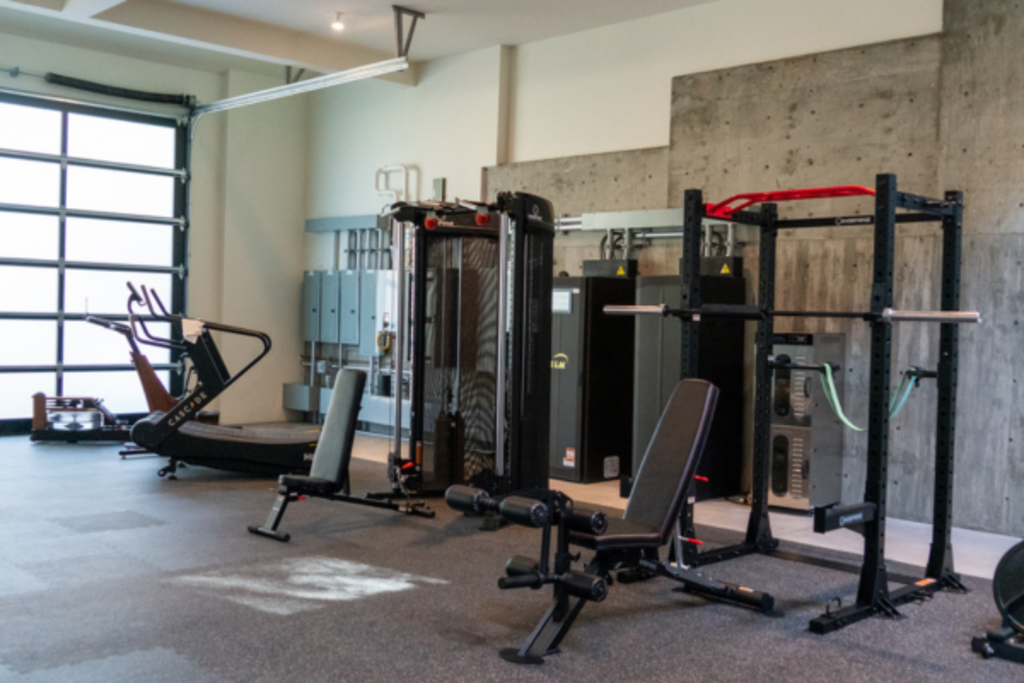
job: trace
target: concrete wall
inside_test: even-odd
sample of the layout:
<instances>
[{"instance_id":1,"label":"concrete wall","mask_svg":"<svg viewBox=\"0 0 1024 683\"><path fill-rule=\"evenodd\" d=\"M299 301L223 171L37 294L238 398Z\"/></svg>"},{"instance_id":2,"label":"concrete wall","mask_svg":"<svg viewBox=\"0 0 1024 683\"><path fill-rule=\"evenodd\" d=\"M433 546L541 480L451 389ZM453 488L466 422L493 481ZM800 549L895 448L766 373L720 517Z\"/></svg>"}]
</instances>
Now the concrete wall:
<instances>
[{"instance_id":1,"label":"concrete wall","mask_svg":"<svg viewBox=\"0 0 1024 683\"><path fill-rule=\"evenodd\" d=\"M983 310L986 323L962 328L954 518L956 525L1024 536L1024 466L1020 465L1024 425L1024 363L1018 351L1024 347L1024 124L1024 73L1017 55L1024 36L1024 20L1012 2L946 0L944 34L676 77L672 89L667 206L680 206L685 188L703 188L706 200L718 200L738 192L836 184L873 185L876 172L896 172L901 189L936 197L953 188L966 191L962 308ZM846 228L839 230L785 231L778 245L778 308L860 310L867 308L872 252L870 230ZM927 522L931 516L936 391L927 381L892 423L889 514ZM927 309L938 308L940 243L932 226L902 226L896 244L896 306ZM598 168L588 170L594 202L583 207L558 184L558 171L569 159L491 169L488 177L544 185L537 172L546 169L550 196L565 196L575 212L608 209L608 202L631 196L613 177L626 167L613 154L589 157ZM864 324L838 321L779 320L777 330L846 332L849 337L846 408L854 423L866 424L868 339ZM895 368L937 364L937 328L904 324L895 328ZM844 500L852 502L863 498L865 436L847 430ZM783 216L871 213L871 200L846 199L781 205ZM640 253L656 269L673 274L679 245L661 243ZM756 278L757 235L743 232L748 282ZM596 254L596 235L586 244L563 245L563 254Z\"/></svg>"},{"instance_id":2,"label":"concrete wall","mask_svg":"<svg viewBox=\"0 0 1024 683\"><path fill-rule=\"evenodd\" d=\"M580 216L583 212L623 211L667 208L668 170L668 147L627 151L494 166L484 169L484 192L488 200L493 200L499 191L521 191L532 192L551 200L557 216ZM561 233L556 236L554 248L554 265L556 273L564 271L572 275L581 275L583 260L599 258L598 242L592 234ZM642 253L639 266L643 274L657 271L660 264L648 262L647 256L659 257L664 249Z\"/></svg>"},{"instance_id":3,"label":"concrete wall","mask_svg":"<svg viewBox=\"0 0 1024 683\"><path fill-rule=\"evenodd\" d=\"M906 41L676 79L673 88L673 134L670 156L670 204L679 204L685 187L702 187L711 199L746 190L850 183L872 185L874 172L896 172L903 189L936 197L949 188L966 191L962 308L983 310L986 324L962 328L954 521L959 525L1018 535L1024 534L1020 500L1024 492L1024 472L1018 464L1024 429L1020 382L1024 364L1016 350L1024 347L1021 263L1024 255L1023 124L1018 114L1024 102L1017 47L1024 38L1024 21L1009 3L947 0L943 37ZM868 234L855 229L840 235L817 230L783 235L779 245L778 308L861 310L867 305L872 247ZM890 515L927 521L932 509L935 386L927 382L893 424L890 461ZM933 229L905 227L897 240L896 306L912 308L938 307L940 243ZM855 422L866 423L867 330L859 323L792 321L788 329L842 331L849 333L847 411ZM937 328L903 325L895 329L896 367L937 365ZM851 502L862 497L865 465L864 436L847 431L844 498ZM787 215L869 212L870 201L844 200L785 206Z\"/></svg>"},{"instance_id":4,"label":"concrete wall","mask_svg":"<svg viewBox=\"0 0 1024 683\"><path fill-rule=\"evenodd\" d=\"M897 172L901 188L928 195L942 195L937 186L940 38L932 37L832 52L674 79L669 204L681 207L685 188L702 188L708 201L718 201L740 191L853 184L873 186L876 172ZM776 307L786 309L867 310L871 276L872 239L864 228L790 230L779 236ZM935 399L932 387L917 391L914 402L893 423L890 512L896 517L925 520L931 512L927 492L931 490L928 441L934 421L926 409ZM830 331L847 334L849 353L845 370L847 415L857 424L866 425L869 337L867 326L856 321L777 320L778 332ZM929 272L937 244L933 228L901 229L898 250L897 296L901 305L920 308L938 288L937 271ZM897 365L934 366L935 330L920 327L896 330ZM866 435L846 430L843 500L853 502L863 498ZM867 198L781 204L780 213L787 217L872 213L874 203ZM745 242L745 272L749 284L757 279L757 233L741 229L737 237ZM746 386L748 424L752 417L753 386ZM750 284L748 300L757 298Z\"/></svg>"},{"instance_id":5,"label":"concrete wall","mask_svg":"<svg viewBox=\"0 0 1024 683\"><path fill-rule=\"evenodd\" d=\"M1024 34L1024 16L1019 3L994 0L946 0L942 62L939 181L942 187L961 188L966 192L963 305L985 311L986 324L961 334L962 363L960 387L957 489L957 519L965 518L983 528L1024 534L1024 359L1021 354L1024 344L1024 152L1024 71L1020 57Z\"/></svg>"}]
</instances>

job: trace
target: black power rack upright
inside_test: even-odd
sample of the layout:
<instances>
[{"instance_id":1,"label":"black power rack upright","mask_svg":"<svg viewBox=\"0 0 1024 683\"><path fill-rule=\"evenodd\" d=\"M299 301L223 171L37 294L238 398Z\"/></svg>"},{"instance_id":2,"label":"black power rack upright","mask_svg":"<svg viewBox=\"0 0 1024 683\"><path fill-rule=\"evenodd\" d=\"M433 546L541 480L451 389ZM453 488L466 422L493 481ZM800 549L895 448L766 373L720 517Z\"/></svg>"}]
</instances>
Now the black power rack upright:
<instances>
[{"instance_id":1,"label":"black power rack upright","mask_svg":"<svg viewBox=\"0 0 1024 683\"><path fill-rule=\"evenodd\" d=\"M812 633L829 633L877 613L897 615L897 605L927 597L942 589L964 590L954 569L951 535L958 349L958 325L952 316L930 316L940 323L940 353L937 373L938 395L932 544L925 577L896 590L889 590L889 580L906 580L887 573L884 553L892 341L891 318L885 316L893 304L895 229L898 223L941 222L942 236L941 311L959 311L963 192L949 191L941 201L898 191L895 174L877 175L875 190L853 186L740 195L715 205L705 205L701 190L685 191L683 260L681 278L683 309L701 309L700 272L701 223L704 218L724 219L760 229L758 306L763 313L757 320L754 427L754 450L751 511L745 538L740 544L700 552L693 544L683 546L684 564L701 566L754 553L772 554L788 559L802 559L778 550L778 540L773 537L768 513L771 389L772 370L770 359L774 317L862 318L871 324L871 351L867 469L864 503L815 510L816 532L848 526L864 536L864 554L856 603L827 611L809 623ZM775 310L776 254L778 231L784 229L874 224L873 281L869 314ZM780 220L774 201L874 194L875 215ZM698 377L699 336L692 316L682 327L682 377ZM694 538L692 492L682 512L684 536ZM928 313L901 319L929 321ZM742 210L755 203L762 204L757 212ZM727 206L738 200L743 202L734 209Z\"/></svg>"}]
</instances>

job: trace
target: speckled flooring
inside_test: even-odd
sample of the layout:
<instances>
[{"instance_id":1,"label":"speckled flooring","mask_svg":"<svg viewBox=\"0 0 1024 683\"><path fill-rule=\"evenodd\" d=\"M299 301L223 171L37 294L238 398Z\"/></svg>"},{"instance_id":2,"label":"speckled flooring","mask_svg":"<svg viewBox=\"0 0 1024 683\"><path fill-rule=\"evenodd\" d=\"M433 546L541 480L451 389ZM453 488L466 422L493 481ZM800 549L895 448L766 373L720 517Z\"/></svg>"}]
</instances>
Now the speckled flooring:
<instances>
[{"instance_id":1,"label":"speckled flooring","mask_svg":"<svg viewBox=\"0 0 1024 683\"><path fill-rule=\"evenodd\" d=\"M983 661L970 652L970 637L999 625L987 581L969 578L970 595L940 594L926 604L905 606L903 620L872 619L824 637L807 632L807 623L832 596L854 594L856 576L767 557L747 557L707 568L709 575L772 592L785 615L775 618L673 592L668 580L613 587L606 602L587 606L556 656L537 668L516 667L497 658L498 648L520 644L549 604L549 591L500 591L494 584L510 554L536 555L540 538L531 530L514 526L492 534L478 531L479 521L456 514L435 500L436 519L421 519L373 509L314 500L293 505L284 520L293 540L286 545L246 533L246 525L263 521L273 498L273 481L193 467L182 472L179 481L160 480L156 458L118 459L116 446L32 445L26 437L2 437L0 451L0 682L37 683L44 681L515 681L519 680L684 681L1024 681L1024 668L1004 661ZM380 463L356 458L352 473L355 492L386 486ZM702 529L705 538L725 540L728 532Z\"/></svg>"}]
</instances>

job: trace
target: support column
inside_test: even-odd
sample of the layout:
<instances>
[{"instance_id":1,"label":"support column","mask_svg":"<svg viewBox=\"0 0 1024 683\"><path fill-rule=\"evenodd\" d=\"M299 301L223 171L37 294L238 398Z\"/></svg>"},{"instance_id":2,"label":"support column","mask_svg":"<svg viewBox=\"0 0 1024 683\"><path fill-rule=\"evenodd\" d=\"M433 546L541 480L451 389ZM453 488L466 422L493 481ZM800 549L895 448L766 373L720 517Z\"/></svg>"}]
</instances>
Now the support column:
<instances>
[{"instance_id":1,"label":"support column","mask_svg":"<svg viewBox=\"0 0 1024 683\"><path fill-rule=\"evenodd\" d=\"M860 605L872 605L881 600L887 600L889 595L884 553L884 533L886 514L889 417L888 410L891 373L891 350L892 334L891 325L880 320L871 323L871 344L867 470L864 501L876 506L875 518L864 524L864 556L857 600ZM893 303L895 224L897 192L895 175L877 175L873 281L870 308L872 313L879 314Z\"/></svg>"},{"instance_id":2,"label":"support column","mask_svg":"<svg viewBox=\"0 0 1024 683\"><path fill-rule=\"evenodd\" d=\"M951 538L954 464L959 325L943 323L940 327L940 355L938 367L938 397L932 545L925 576L943 581L950 577L959 585L958 577L954 574L954 562ZM954 204L954 211L943 219L943 238L941 304L942 310L959 311L960 298L961 242L963 207L963 192L947 192L944 200Z\"/></svg>"},{"instance_id":3,"label":"support column","mask_svg":"<svg viewBox=\"0 0 1024 683\"><path fill-rule=\"evenodd\" d=\"M746 543L756 545L759 550L769 550L778 545L771 533L768 505L770 462L770 437L772 372L768 365L774 331L774 318L770 315L758 322L756 342L754 426L754 443L752 471L751 509L746 536ZM774 311L775 279L778 230L776 226L778 216L777 205L764 203L761 208L761 226L759 252L759 270L758 305L768 313Z\"/></svg>"}]
</instances>

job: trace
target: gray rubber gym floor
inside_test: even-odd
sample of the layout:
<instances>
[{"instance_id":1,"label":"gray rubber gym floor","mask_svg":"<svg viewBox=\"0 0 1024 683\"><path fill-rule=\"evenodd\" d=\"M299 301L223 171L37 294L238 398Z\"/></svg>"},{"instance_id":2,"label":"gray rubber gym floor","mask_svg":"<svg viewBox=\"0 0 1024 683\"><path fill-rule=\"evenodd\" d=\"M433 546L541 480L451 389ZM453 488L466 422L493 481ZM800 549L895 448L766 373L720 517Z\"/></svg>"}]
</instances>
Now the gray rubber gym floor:
<instances>
[{"instance_id":1,"label":"gray rubber gym floor","mask_svg":"<svg viewBox=\"0 0 1024 683\"><path fill-rule=\"evenodd\" d=\"M282 526L294 536L288 545L246 533L246 525L263 521L272 500L272 482L195 467L183 470L177 482L157 478L157 459L119 460L114 446L31 445L26 436L0 438L0 680L33 683L48 681L472 681L497 680L708 681L1024 681L1024 667L1003 661L983 661L970 652L970 638L1000 624L987 582L967 579L971 594L941 594L925 604L904 606L902 620L871 619L825 637L808 633L807 623L833 595L854 595L856 576L766 557L748 557L711 567L709 575L773 592L786 615L774 618L674 592L667 579L613 588L605 603L587 605L560 652L540 667L518 667L498 659L498 648L520 644L549 604L550 591L498 591L495 582L510 554L537 555L540 535L519 526L488 534L477 530L478 520L462 517L435 501L436 519L422 519L358 506L309 501L293 505ZM383 488L382 465L356 460L353 466L354 491Z\"/></svg>"}]
</instances>

